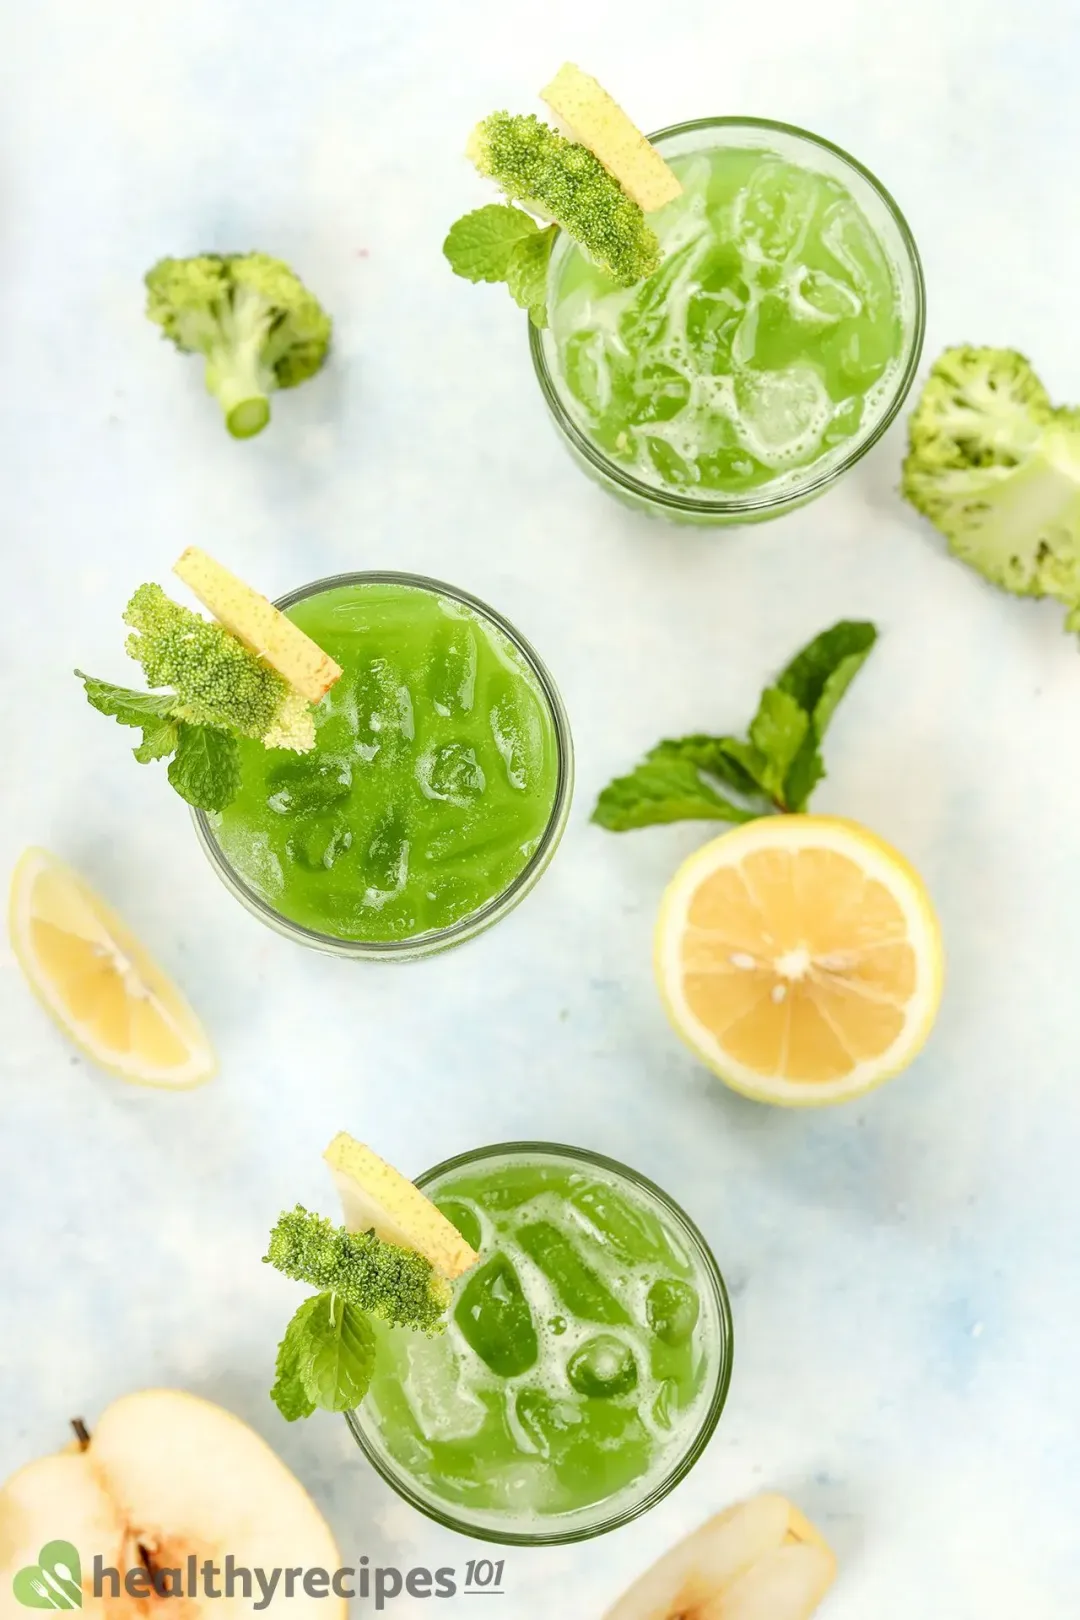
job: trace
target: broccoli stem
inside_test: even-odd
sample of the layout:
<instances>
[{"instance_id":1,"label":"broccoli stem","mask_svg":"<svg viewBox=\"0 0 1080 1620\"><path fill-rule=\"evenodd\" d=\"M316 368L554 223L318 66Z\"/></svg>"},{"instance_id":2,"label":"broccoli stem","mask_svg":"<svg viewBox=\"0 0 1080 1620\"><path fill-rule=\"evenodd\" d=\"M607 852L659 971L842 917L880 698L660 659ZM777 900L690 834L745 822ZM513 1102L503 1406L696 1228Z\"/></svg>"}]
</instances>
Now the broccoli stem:
<instances>
[{"instance_id":1,"label":"broccoli stem","mask_svg":"<svg viewBox=\"0 0 1080 1620\"><path fill-rule=\"evenodd\" d=\"M268 397L261 389L256 365L247 366L236 363L246 358L241 355L231 355L220 360L207 361L207 388L218 400L224 413L227 429L234 438L243 439L256 436L270 421L270 406Z\"/></svg>"},{"instance_id":2,"label":"broccoli stem","mask_svg":"<svg viewBox=\"0 0 1080 1620\"><path fill-rule=\"evenodd\" d=\"M240 439L252 437L266 426L270 418L269 390L275 386L275 380L266 367L264 353L272 316L269 306L256 295L242 291L235 296L229 315L221 317L222 340L207 351L206 386L221 404L229 433Z\"/></svg>"}]
</instances>

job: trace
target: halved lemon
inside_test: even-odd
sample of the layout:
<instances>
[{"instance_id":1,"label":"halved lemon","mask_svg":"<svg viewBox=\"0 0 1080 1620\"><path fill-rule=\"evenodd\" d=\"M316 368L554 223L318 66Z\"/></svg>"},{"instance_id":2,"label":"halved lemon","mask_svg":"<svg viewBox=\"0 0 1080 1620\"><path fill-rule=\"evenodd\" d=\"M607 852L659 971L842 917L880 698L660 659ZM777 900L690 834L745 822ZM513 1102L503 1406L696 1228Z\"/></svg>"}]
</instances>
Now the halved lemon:
<instances>
[{"instance_id":1,"label":"halved lemon","mask_svg":"<svg viewBox=\"0 0 1080 1620\"><path fill-rule=\"evenodd\" d=\"M217 1062L206 1035L186 1000L117 916L76 873L44 849L30 848L23 853L13 873L8 924L16 957L35 994L66 1035L95 1064L127 1080L166 1087L190 1087L213 1077Z\"/></svg>"},{"instance_id":2,"label":"halved lemon","mask_svg":"<svg viewBox=\"0 0 1080 1620\"><path fill-rule=\"evenodd\" d=\"M836 1103L863 1093L902 1070L924 1045L940 1004L944 958L940 927L922 879L897 851L854 822L818 816L780 815L754 820L712 841L684 863L662 901L656 936L656 969L662 997L675 1028L702 1060L734 1089L762 1102L808 1106Z\"/></svg>"}]
</instances>

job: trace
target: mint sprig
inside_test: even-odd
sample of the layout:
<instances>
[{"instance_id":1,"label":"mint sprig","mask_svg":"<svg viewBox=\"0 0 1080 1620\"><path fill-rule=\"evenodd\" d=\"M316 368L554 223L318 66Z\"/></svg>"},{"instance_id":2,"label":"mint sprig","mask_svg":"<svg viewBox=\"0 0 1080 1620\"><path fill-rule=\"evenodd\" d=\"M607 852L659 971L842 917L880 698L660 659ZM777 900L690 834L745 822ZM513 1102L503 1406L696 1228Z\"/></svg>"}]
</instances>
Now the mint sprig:
<instances>
[{"instance_id":1,"label":"mint sprig","mask_svg":"<svg viewBox=\"0 0 1080 1620\"><path fill-rule=\"evenodd\" d=\"M546 285L548 266L557 230L556 226L541 227L533 217L522 209L506 204L489 204L465 215L452 226L443 245L443 251L454 273L473 282L505 282L518 305L528 310L531 321L540 329L547 325Z\"/></svg>"},{"instance_id":2,"label":"mint sprig","mask_svg":"<svg viewBox=\"0 0 1080 1620\"><path fill-rule=\"evenodd\" d=\"M192 723L181 718L183 705L175 692L149 693L114 685L76 670L75 674L83 683L88 701L97 711L114 718L122 725L142 730L142 742L132 751L140 764L171 758L167 775L171 785L192 806L207 811L223 810L235 797L240 781L239 743L231 733L210 725Z\"/></svg>"},{"instance_id":3,"label":"mint sprig","mask_svg":"<svg viewBox=\"0 0 1080 1620\"><path fill-rule=\"evenodd\" d=\"M837 706L875 644L878 632L872 623L843 620L815 638L795 656L773 684L765 689L745 737L697 735L660 742L634 771L611 782L600 795L592 819L607 830L618 832L684 820L743 822L774 812L802 812L825 772L821 744Z\"/></svg>"}]
</instances>

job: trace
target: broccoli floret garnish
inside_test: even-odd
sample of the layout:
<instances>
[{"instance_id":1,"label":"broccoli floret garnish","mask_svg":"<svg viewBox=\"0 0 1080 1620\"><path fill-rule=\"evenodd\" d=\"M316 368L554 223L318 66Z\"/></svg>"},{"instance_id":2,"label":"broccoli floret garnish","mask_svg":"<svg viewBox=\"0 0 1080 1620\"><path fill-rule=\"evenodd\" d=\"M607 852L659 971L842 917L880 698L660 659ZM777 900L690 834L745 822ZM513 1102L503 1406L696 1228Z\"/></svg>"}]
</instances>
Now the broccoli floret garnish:
<instances>
[{"instance_id":1,"label":"broccoli floret garnish","mask_svg":"<svg viewBox=\"0 0 1080 1620\"><path fill-rule=\"evenodd\" d=\"M133 595L123 617L132 630L125 651L142 665L149 686L157 690L148 693L113 685L76 670L92 706L126 726L142 729L144 739L133 751L140 764L171 757L168 780L181 797L197 808L219 812L233 800L240 784L239 736L256 739L265 746L307 752L316 746L314 709L287 681L224 627L172 601L157 584L143 584Z\"/></svg>"},{"instance_id":2,"label":"broccoli floret garnish","mask_svg":"<svg viewBox=\"0 0 1080 1620\"><path fill-rule=\"evenodd\" d=\"M132 628L124 650L141 664L150 688L171 687L176 693L173 716L200 725L214 725L248 737L261 739L273 724L290 691L284 679L245 648L240 641L222 627L170 599L156 582L139 586L124 612L124 622Z\"/></svg>"},{"instance_id":3,"label":"broccoli floret garnish","mask_svg":"<svg viewBox=\"0 0 1080 1620\"><path fill-rule=\"evenodd\" d=\"M496 112L476 126L467 151L481 174L494 180L509 198L557 223L616 282L628 286L649 276L660 261L659 242L639 205L633 201L588 148L567 139L535 116Z\"/></svg>"},{"instance_id":4,"label":"broccoli floret garnish","mask_svg":"<svg viewBox=\"0 0 1080 1620\"><path fill-rule=\"evenodd\" d=\"M946 536L952 552L997 586L1021 596L1058 598L1070 608L1067 627L1080 630L1080 411L1056 409L1028 361L1015 351L961 346L949 350L936 362L910 423L910 449L903 468L902 494Z\"/></svg>"},{"instance_id":5,"label":"broccoli floret garnish","mask_svg":"<svg viewBox=\"0 0 1080 1620\"><path fill-rule=\"evenodd\" d=\"M350 1304L393 1325L408 1326L431 1334L442 1330L449 1297L447 1287L423 1255L379 1239L373 1232L353 1233L299 1207L281 1215L273 1229L264 1261L292 1279L334 1293Z\"/></svg>"},{"instance_id":6,"label":"broccoli floret garnish","mask_svg":"<svg viewBox=\"0 0 1080 1620\"><path fill-rule=\"evenodd\" d=\"M283 262L263 253L224 255L205 254L186 259L164 258L147 273L147 314L182 351L204 356L206 387L220 402L229 432L236 438L249 438L261 431L270 419L269 395L276 389L294 387L315 374L325 362L331 335L331 319L296 275Z\"/></svg>"}]
</instances>

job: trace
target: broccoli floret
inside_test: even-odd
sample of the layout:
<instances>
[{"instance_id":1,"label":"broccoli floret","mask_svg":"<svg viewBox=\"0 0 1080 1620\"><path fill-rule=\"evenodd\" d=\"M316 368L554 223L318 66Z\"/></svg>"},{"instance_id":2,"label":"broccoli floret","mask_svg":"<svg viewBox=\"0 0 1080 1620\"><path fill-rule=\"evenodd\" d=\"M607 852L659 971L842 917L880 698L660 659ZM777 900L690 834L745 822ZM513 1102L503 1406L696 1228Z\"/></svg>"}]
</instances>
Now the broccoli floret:
<instances>
[{"instance_id":1,"label":"broccoli floret","mask_svg":"<svg viewBox=\"0 0 1080 1620\"><path fill-rule=\"evenodd\" d=\"M144 584L135 592L123 616L133 632L126 641L126 651L142 665L148 683L152 688L170 687L177 697L170 710L171 717L197 725L209 725L263 741L265 745L308 751L315 743L314 719L309 705L288 683L225 628L172 601L158 584Z\"/></svg>"},{"instance_id":2,"label":"broccoli floret","mask_svg":"<svg viewBox=\"0 0 1080 1620\"><path fill-rule=\"evenodd\" d=\"M1028 361L1015 351L960 346L949 350L936 362L910 424L910 450L904 465L902 489L906 498L944 534L953 553L998 586L1019 595L1056 597L1070 606L1069 628L1080 629L1080 412L1055 408Z\"/></svg>"},{"instance_id":3,"label":"broccoli floret","mask_svg":"<svg viewBox=\"0 0 1080 1620\"><path fill-rule=\"evenodd\" d=\"M147 314L182 351L204 356L206 386L222 406L229 432L236 438L250 438L265 427L270 417L269 395L276 389L294 387L315 374L325 361L330 341L331 321L317 300L283 262L261 253L163 258L145 277L148 293Z\"/></svg>"},{"instance_id":4,"label":"broccoli floret","mask_svg":"<svg viewBox=\"0 0 1080 1620\"><path fill-rule=\"evenodd\" d=\"M613 280L628 286L649 276L660 261L659 243L640 206L630 198L589 149L562 136L535 116L495 112L474 129L467 152L481 173L495 181L509 198L559 224Z\"/></svg>"},{"instance_id":5,"label":"broccoli floret","mask_svg":"<svg viewBox=\"0 0 1080 1620\"><path fill-rule=\"evenodd\" d=\"M418 1253L379 1239L373 1232L351 1233L297 1205L295 1210L282 1214L272 1230L265 1261L292 1279L310 1284L320 1291L331 1291L363 1310L394 1325L409 1326L429 1333L441 1331L449 1297L446 1283L436 1275L429 1261Z\"/></svg>"}]
</instances>

